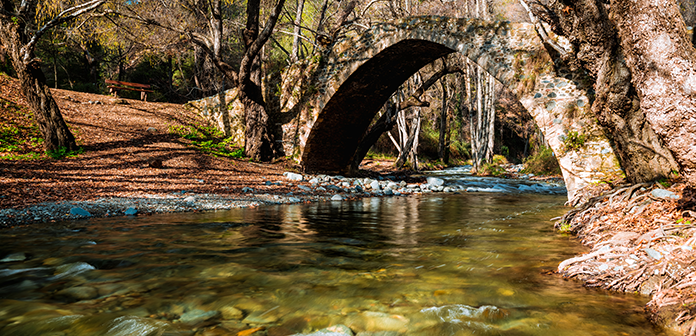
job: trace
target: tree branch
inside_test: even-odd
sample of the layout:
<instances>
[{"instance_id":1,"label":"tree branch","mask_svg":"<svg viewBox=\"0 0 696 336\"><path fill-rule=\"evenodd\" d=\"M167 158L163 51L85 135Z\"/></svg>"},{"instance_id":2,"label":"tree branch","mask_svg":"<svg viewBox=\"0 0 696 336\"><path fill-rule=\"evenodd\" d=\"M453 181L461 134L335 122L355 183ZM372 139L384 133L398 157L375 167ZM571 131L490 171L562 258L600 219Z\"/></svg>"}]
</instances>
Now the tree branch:
<instances>
[{"instance_id":1,"label":"tree branch","mask_svg":"<svg viewBox=\"0 0 696 336\"><path fill-rule=\"evenodd\" d=\"M546 31L543 25L539 20L525 1L526 0L520 0L520 4L524 7L530 19L534 25L537 32L544 42L546 43L559 53L563 59L567 59L569 52L550 37Z\"/></svg>"},{"instance_id":2,"label":"tree branch","mask_svg":"<svg viewBox=\"0 0 696 336\"><path fill-rule=\"evenodd\" d=\"M248 47L241 62L238 77L241 81L246 81L249 77L251 73L251 68L254 60L257 56L263 46L267 41L272 33L279 16L282 11L285 1L286 0L280 0L269 17L267 22L263 30Z\"/></svg>"},{"instance_id":3,"label":"tree branch","mask_svg":"<svg viewBox=\"0 0 696 336\"><path fill-rule=\"evenodd\" d=\"M48 30L60 24L68 21L90 11L94 10L103 4L107 0L92 0L85 3L69 8L58 14L58 16L47 23L37 31L29 42L23 48L23 61L27 64L31 62L31 56L38 41Z\"/></svg>"}]
</instances>

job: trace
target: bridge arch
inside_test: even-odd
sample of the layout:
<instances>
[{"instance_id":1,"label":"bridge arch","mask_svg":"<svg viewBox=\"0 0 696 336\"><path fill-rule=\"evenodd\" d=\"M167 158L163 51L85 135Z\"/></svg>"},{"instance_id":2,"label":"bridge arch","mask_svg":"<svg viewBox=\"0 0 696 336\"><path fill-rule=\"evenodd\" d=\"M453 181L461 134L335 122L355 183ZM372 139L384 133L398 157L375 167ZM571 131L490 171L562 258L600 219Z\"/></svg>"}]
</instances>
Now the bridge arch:
<instances>
[{"instance_id":1,"label":"bridge arch","mask_svg":"<svg viewBox=\"0 0 696 336\"><path fill-rule=\"evenodd\" d=\"M531 114L557 157L563 173L570 199L574 196L575 191L590 183L621 172L620 167L609 143L589 110L590 104L588 90L583 84L584 76L565 69L555 69L552 61L532 25L524 23L494 22L472 19L462 19L428 16L407 18L394 22L376 25L361 35L339 41L333 45L317 69L313 82L318 83L313 97L308 102L292 142L298 146L304 171L316 173L341 173L346 171L358 144L376 113L396 89L420 68L447 54L458 52L476 63L515 93L522 104ZM564 140L571 130L584 134L589 138L580 148L569 149Z\"/></svg>"}]
</instances>

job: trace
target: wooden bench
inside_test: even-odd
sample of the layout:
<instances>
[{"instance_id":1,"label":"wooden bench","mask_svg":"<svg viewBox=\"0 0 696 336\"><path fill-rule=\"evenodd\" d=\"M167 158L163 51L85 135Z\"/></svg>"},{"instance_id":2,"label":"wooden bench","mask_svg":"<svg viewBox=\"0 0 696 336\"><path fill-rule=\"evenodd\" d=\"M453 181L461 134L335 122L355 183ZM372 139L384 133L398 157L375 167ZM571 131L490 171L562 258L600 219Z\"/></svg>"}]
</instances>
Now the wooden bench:
<instances>
[{"instance_id":1,"label":"wooden bench","mask_svg":"<svg viewBox=\"0 0 696 336\"><path fill-rule=\"evenodd\" d=\"M118 98L118 90L126 90L137 91L141 92L141 100L147 101L147 92L155 92L151 89L150 91L151 85L145 84L134 83L105 79L105 83L107 84L107 88L109 88L109 93L114 95L113 96Z\"/></svg>"}]
</instances>

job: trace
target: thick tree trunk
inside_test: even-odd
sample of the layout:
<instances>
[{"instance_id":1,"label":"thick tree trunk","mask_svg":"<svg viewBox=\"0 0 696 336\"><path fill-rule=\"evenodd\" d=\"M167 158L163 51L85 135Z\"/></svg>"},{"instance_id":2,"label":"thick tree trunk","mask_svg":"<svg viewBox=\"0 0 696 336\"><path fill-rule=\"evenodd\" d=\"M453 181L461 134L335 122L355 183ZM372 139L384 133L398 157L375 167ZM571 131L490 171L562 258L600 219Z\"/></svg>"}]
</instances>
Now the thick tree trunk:
<instances>
[{"instance_id":1,"label":"thick tree trunk","mask_svg":"<svg viewBox=\"0 0 696 336\"><path fill-rule=\"evenodd\" d=\"M24 27L20 27L21 21L17 23L2 19L0 23L0 42L9 53L13 67L16 72L20 82L22 91L34 116L44 139L44 150L56 152L60 150L74 151L78 149L73 135L68 128L52 95L48 86L44 75L37 60L30 53L26 58L23 50L26 46L27 37L23 35Z\"/></svg>"},{"instance_id":2,"label":"thick tree trunk","mask_svg":"<svg viewBox=\"0 0 696 336\"><path fill-rule=\"evenodd\" d=\"M448 97L447 90L446 79L441 79L442 97L441 104L442 106L440 116L439 134L438 145L438 157L442 163L447 164L446 160L448 156L446 152L448 148L446 143L447 125L447 101Z\"/></svg>"},{"instance_id":3,"label":"thick tree trunk","mask_svg":"<svg viewBox=\"0 0 696 336\"><path fill-rule=\"evenodd\" d=\"M65 122L45 80L44 76L38 64L33 64L29 68L19 69L15 66L20 82L22 91L34 115L40 130L44 139L44 150L51 152L57 152L62 149L69 151L73 151L78 149L73 135L68 128Z\"/></svg>"},{"instance_id":4,"label":"thick tree trunk","mask_svg":"<svg viewBox=\"0 0 696 336\"><path fill-rule=\"evenodd\" d=\"M696 111L696 52L689 38L677 4L674 0L613 0L611 4L612 16L616 22L621 45L626 56L626 64L632 74L632 81L641 99L641 106L652 128L662 139L674 156L684 175L691 185L696 185Z\"/></svg>"},{"instance_id":5,"label":"thick tree trunk","mask_svg":"<svg viewBox=\"0 0 696 336\"><path fill-rule=\"evenodd\" d=\"M568 55L564 60L573 68L583 67L595 83L595 98L591 109L613 143L615 151L628 180L632 182L644 182L667 176L673 170L678 169L673 156L650 126L644 111L645 107L634 86L635 80L632 76L632 70L628 68L623 58L626 53L619 44L619 38L615 24L609 19L621 17L607 11L607 7L612 11L615 5L607 6L600 0L563 0L550 5L551 12L546 12L536 7L535 13L551 25L554 32L567 37L576 49L574 55ZM625 14L624 20L636 16L632 14Z\"/></svg>"}]
</instances>

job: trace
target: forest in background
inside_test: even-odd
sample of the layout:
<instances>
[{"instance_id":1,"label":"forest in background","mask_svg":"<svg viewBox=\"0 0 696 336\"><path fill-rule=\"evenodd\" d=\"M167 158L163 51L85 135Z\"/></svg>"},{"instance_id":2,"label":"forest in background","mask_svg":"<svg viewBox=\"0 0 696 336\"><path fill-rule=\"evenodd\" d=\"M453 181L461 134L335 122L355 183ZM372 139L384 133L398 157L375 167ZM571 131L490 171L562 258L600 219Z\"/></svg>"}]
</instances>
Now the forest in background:
<instances>
[{"instance_id":1,"label":"forest in background","mask_svg":"<svg viewBox=\"0 0 696 336\"><path fill-rule=\"evenodd\" d=\"M123 4L104 2L101 9L56 26L38 41L35 52L49 87L104 94L108 92L104 80L109 79L154 85L155 90L149 100L180 103L212 95L237 85L234 81L250 44L244 40L249 27L249 3L245 1L223 1L177 0L173 1L141 1ZM395 157L399 166L406 164L418 169L419 157L428 161L461 163L472 160L476 167L491 160L496 153L517 164L534 153L553 162L552 153L544 145L544 140L531 118L518 101L489 75L461 56L451 54L441 67L437 62L424 68L403 84L390 100L393 105L403 103L428 79L449 68L437 81L430 84L421 96L428 104L401 109L390 132L380 137L368 155ZM373 23L420 15L439 15L453 17L474 17L489 20L530 21L529 11L517 0L375 0L367 1L296 0L284 2L259 1L257 29L279 9L275 26L251 66L267 102L277 95L278 78L285 68L297 61L316 56L339 35L359 34ZM56 1L38 5L35 25L39 26L71 3ZM681 13L687 24L692 25L696 17L693 1L681 1ZM10 59L0 48L0 71L15 75ZM124 96L136 99L138 93L123 91ZM544 164L542 170L559 171Z\"/></svg>"}]
</instances>

